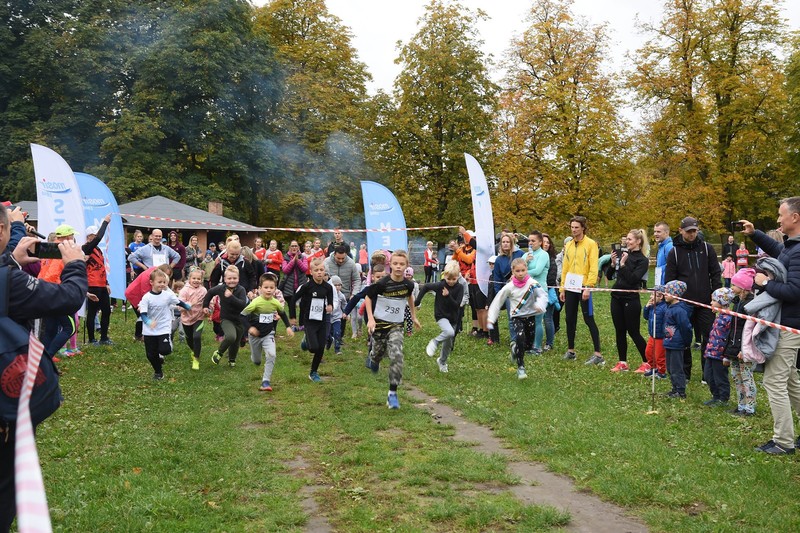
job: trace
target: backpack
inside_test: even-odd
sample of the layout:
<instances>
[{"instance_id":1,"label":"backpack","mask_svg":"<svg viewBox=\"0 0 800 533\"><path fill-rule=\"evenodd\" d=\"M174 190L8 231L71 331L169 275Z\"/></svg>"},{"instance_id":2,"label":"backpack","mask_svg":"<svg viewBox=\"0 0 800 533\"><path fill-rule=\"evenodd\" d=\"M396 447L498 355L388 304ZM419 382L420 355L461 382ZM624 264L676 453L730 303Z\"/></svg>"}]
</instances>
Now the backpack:
<instances>
[{"instance_id":1,"label":"backpack","mask_svg":"<svg viewBox=\"0 0 800 533\"><path fill-rule=\"evenodd\" d=\"M16 422L18 403L28 363L28 355L29 331L8 317L9 283L11 272L6 265L0 268L0 421L8 423ZM43 354L37 374L30 402L31 419L34 427L55 412L63 401L56 368L50 356Z\"/></svg>"}]
</instances>

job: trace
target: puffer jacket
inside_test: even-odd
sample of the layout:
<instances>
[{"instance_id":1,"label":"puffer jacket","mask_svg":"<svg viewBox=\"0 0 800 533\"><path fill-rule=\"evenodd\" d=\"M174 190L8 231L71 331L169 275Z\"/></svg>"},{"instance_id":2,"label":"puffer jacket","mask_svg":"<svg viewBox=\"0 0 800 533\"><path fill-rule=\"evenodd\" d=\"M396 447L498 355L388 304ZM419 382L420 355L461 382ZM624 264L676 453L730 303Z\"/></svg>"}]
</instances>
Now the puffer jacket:
<instances>
[{"instance_id":1,"label":"puffer jacket","mask_svg":"<svg viewBox=\"0 0 800 533\"><path fill-rule=\"evenodd\" d=\"M780 333L778 329L750 321L743 330L742 353L745 361L763 362L771 357L774 352L778 342ZM782 302L771 295L766 290L762 290L744 306L744 311L748 314L769 322L781 323L782 317ZM756 268L772 275L777 282L786 284L787 270L779 260L769 257L759 259L756 263Z\"/></svg>"},{"instance_id":2,"label":"puffer jacket","mask_svg":"<svg viewBox=\"0 0 800 533\"><path fill-rule=\"evenodd\" d=\"M731 327L733 316L721 313L716 318L711 329L704 354L704 357L712 359L721 360L725 357L726 348L731 331Z\"/></svg>"}]
</instances>

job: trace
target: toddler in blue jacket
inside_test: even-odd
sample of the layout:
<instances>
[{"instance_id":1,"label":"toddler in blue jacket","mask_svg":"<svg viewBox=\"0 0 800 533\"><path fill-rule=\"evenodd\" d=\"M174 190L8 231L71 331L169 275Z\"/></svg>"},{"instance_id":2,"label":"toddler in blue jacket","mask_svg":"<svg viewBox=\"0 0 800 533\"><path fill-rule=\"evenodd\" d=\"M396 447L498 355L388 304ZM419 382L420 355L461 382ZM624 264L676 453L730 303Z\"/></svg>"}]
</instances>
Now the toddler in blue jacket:
<instances>
[{"instance_id":1,"label":"toddler in blue jacket","mask_svg":"<svg viewBox=\"0 0 800 533\"><path fill-rule=\"evenodd\" d=\"M683 366L683 350L690 346L693 339L690 318L692 314L692 307L678 299L685 293L687 286L684 281L674 280L667 283L664 288L664 298L668 305L665 315L665 323L664 346L666 352L667 368L671 380L672 390L666 395L671 398L686 398L686 378Z\"/></svg>"}]
</instances>

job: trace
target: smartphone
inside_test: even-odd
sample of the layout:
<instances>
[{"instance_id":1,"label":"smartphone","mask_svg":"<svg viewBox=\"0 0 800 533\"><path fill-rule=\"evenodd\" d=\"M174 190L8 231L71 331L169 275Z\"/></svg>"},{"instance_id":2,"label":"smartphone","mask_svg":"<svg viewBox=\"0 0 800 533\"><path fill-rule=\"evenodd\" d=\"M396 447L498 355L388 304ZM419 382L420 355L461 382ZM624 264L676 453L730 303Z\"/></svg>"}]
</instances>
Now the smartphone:
<instances>
[{"instance_id":1,"label":"smartphone","mask_svg":"<svg viewBox=\"0 0 800 533\"><path fill-rule=\"evenodd\" d=\"M619 243L613 243L611 244L612 252L617 252L617 255L620 255L619 250L620 250L620 246Z\"/></svg>"},{"instance_id":2,"label":"smartphone","mask_svg":"<svg viewBox=\"0 0 800 533\"><path fill-rule=\"evenodd\" d=\"M61 259L61 253L58 247L58 243L54 243L41 241L36 241L34 248L33 256L43 259Z\"/></svg>"},{"instance_id":3,"label":"smartphone","mask_svg":"<svg viewBox=\"0 0 800 533\"><path fill-rule=\"evenodd\" d=\"M731 223L731 230L735 232L740 232L744 230L744 227L743 222L739 221L734 221L732 222Z\"/></svg>"}]
</instances>

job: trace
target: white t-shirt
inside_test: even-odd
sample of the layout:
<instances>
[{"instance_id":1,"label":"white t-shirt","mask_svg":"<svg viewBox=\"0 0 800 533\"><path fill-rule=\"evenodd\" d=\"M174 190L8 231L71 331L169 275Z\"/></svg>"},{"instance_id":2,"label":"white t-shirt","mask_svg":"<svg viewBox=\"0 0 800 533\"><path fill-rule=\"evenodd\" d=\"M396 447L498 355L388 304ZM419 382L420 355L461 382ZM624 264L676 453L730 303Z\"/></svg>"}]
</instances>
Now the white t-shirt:
<instances>
[{"instance_id":1,"label":"white t-shirt","mask_svg":"<svg viewBox=\"0 0 800 533\"><path fill-rule=\"evenodd\" d=\"M146 293L139 304L139 311L142 313L147 313L148 318L152 321L150 326L143 324L143 335L148 336L157 336L171 333L172 327L172 321L174 317L173 306L177 305L180 301L178 297L168 288L157 294L150 292Z\"/></svg>"}]
</instances>

